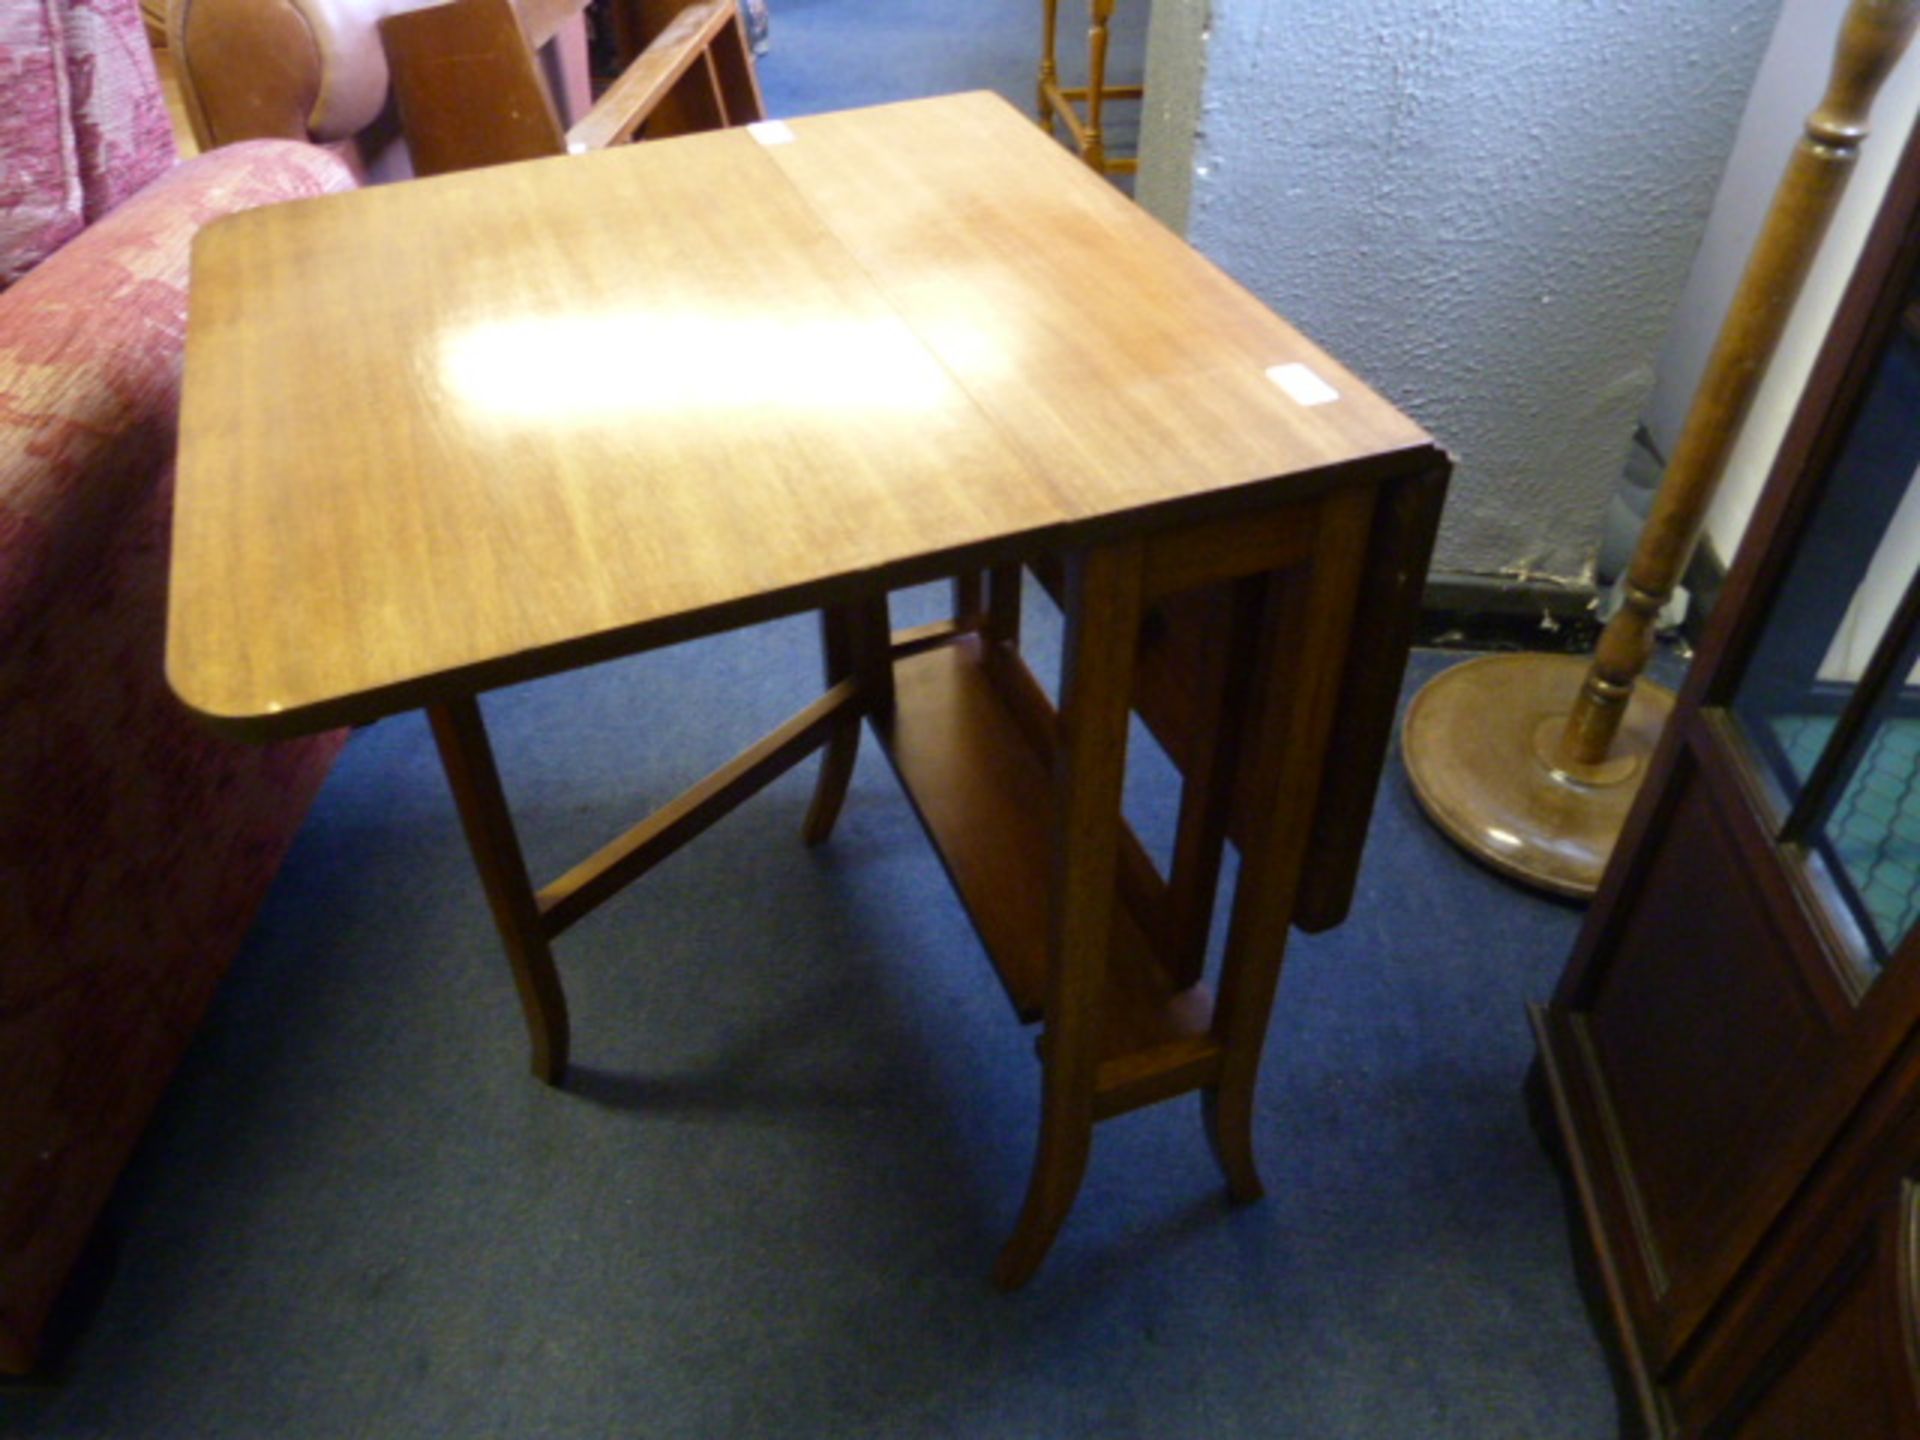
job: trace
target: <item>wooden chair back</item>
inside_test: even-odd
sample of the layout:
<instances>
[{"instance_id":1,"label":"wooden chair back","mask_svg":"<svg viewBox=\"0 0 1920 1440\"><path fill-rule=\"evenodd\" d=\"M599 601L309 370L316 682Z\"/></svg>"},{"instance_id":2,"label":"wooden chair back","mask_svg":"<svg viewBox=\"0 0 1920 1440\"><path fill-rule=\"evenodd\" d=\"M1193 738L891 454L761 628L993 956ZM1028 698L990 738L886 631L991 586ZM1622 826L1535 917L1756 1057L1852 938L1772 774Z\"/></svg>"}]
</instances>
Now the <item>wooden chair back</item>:
<instances>
[{"instance_id":1,"label":"wooden chair back","mask_svg":"<svg viewBox=\"0 0 1920 1440\"><path fill-rule=\"evenodd\" d=\"M764 118L764 106L736 0L694 0L661 29L572 127L563 129L539 70L535 53L548 35L584 6L580 0L452 0L446 4L390 15L378 25L416 174L424 176L747 123Z\"/></svg>"}]
</instances>

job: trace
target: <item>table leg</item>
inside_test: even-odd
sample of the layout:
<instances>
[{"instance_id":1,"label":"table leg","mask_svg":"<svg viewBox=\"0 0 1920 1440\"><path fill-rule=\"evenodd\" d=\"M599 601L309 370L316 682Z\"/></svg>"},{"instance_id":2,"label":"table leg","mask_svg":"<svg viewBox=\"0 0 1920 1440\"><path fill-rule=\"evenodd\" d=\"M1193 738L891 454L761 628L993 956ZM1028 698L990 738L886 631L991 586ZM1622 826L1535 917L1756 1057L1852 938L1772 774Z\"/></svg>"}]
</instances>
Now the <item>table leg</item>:
<instances>
[{"instance_id":1,"label":"table leg","mask_svg":"<svg viewBox=\"0 0 1920 1440\"><path fill-rule=\"evenodd\" d=\"M803 826L803 840L810 846L825 842L835 824L853 774L862 715L884 714L892 708L892 661L888 597L881 595L824 609L821 616L826 678L829 689L850 680L858 684L859 706L848 713L845 724L829 739L821 764L810 809Z\"/></svg>"},{"instance_id":2,"label":"table leg","mask_svg":"<svg viewBox=\"0 0 1920 1440\"><path fill-rule=\"evenodd\" d=\"M1042 1263L1078 1193L1089 1154L1111 924L1116 901L1116 873L1131 694L1142 607L1143 547L1134 542L1072 555L1067 564L1065 659L1059 745L1053 765L1057 810L1054 844L1049 969L1041 1047L1043 1091L1036 1157L1022 1213L996 1267L995 1280L1004 1289L1022 1285Z\"/></svg>"},{"instance_id":3,"label":"table leg","mask_svg":"<svg viewBox=\"0 0 1920 1440\"><path fill-rule=\"evenodd\" d=\"M477 701L470 697L428 706L428 713L443 765L493 916L511 965L531 1045L531 1068L536 1077L555 1086L563 1081L569 1055L569 1025L566 1001Z\"/></svg>"},{"instance_id":4,"label":"table leg","mask_svg":"<svg viewBox=\"0 0 1920 1440\"><path fill-rule=\"evenodd\" d=\"M1256 1081L1306 855L1318 782L1326 756L1344 650L1371 521L1372 496L1343 491L1321 502L1315 563L1269 576L1252 696L1253 710L1241 763L1250 767L1250 808L1214 1014L1214 1032L1223 1050L1220 1079L1202 1094L1208 1135L1234 1200L1251 1201L1265 1192L1255 1161L1252 1133Z\"/></svg>"},{"instance_id":5,"label":"table leg","mask_svg":"<svg viewBox=\"0 0 1920 1440\"><path fill-rule=\"evenodd\" d=\"M803 841L811 847L824 843L829 837L840 812L856 765L860 735L860 714L853 712L824 747L813 796L803 827ZM820 616L825 679L828 689L855 676L856 623L852 607L836 606L821 610Z\"/></svg>"}]
</instances>

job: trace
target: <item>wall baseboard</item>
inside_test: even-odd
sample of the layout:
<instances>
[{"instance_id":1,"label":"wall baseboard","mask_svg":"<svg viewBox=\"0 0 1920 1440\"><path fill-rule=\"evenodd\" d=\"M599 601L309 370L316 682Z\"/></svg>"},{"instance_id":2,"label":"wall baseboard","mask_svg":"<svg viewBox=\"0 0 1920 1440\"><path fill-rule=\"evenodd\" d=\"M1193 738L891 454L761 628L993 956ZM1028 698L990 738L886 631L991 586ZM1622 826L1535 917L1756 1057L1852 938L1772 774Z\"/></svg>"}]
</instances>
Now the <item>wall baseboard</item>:
<instances>
[{"instance_id":1,"label":"wall baseboard","mask_svg":"<svg viewBox=\"0 0 1920 1440\"><path fill-rule=\"evenodd\" d=\"M1599 591L1591 585L1459 572L1439 572L1430 576L1425 587L1415 644L1429 648L1505 651L1518 650L1591 654L1602 626L1598 618ZM1681 582L1692 597L1677 635L1696 651L1727 579L1727 568L1709 537L1702 535Z\"/></svg>"},{"instance_id":2,"label":"wall baseboard","mask_svg":"<svg viewBox=\"0 0 1920 1440\"><path fill-rule=\"evenodd\" d=\"M1591 651L1599 632L1596 610L1597 593L1592 585L1459 572L1440 572L1430 575L1424 591L1415 644L1431 648L1507 651L1521 650L1578 653Z\"/></svg>"}]
</instances>

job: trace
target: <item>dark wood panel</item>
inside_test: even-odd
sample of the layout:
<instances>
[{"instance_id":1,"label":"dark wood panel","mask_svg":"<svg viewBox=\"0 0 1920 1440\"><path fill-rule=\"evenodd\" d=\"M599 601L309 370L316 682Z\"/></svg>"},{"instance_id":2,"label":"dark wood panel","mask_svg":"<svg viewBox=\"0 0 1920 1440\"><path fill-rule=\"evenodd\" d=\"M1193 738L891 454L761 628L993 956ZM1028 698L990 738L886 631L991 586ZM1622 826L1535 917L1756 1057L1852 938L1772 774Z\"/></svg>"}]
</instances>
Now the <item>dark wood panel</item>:
<instances>
[{"instance_id":1,"label":"dark wood panel","mask_svg":"<svg viewBox=\"0 0 1920 1440\"><path fill-rule=\"evenodd\" d=\"M1766 1358L1790 1344L1789 1334L1806 1326L1803 1317L1820 1313L1831 1277L1847 1267L1861 1235L1873 1227L1881 1210L1920 1163L1920 1033L1914 1033L1842 1129L1831 1150L1771 1230L1762 1251L1731 1288L1696 1344L1691 1346L1671 1382L1675 1406L1690 1432L1729 1412L1751 1386L1750 1379Z\"/></svg>"},{"instance_id":2,"label":"dark wood panel","mask_svg":"<svg viewBox=\"0 0 1920 1440\"><path fill-rule=\"evenodd\" d=\"M1209 586L1164 598L1149 608L1137 661L1134 705L1143 722L1183 775L1190 770L1195 744L1211 717L1210 697L1204 693L1203 681L1231 640L1231 590L1225 586Z\"/></svg>"},{"instance_id":3,"label":"dark wood panel","mask_svg":"<svg viewBox=\"0 0 1920 1440\"><path fill-rule=\"evenodd\" d=\"M1656 1357L1669 1357L1753 1239L1743 1220L1767 1171L1777 1164L1781 1117L1817 1079L1833 1048L1832 1030L1790 963L1793 951L1696 763L1676 767L1671 818L1657 838L1645 886L1630 907L1601 987L1583 1018L1647 1234L1646 1278L1659 1311L1648 1335Z\"/></svg>"},{"instance_id":4,"label":"dark wood panel","mask_svg":"<svg viewBox=\"0 0 1920 1440\"><path fill-rule=\"evenodd\" d=\"M1369 542L1369 559L1341 681L1338 717L1314 812L1314 837L1303 874L1294 924L1313 934L1344 922L1352 902L1364 846L1394 726L1397 705L1449 479L1445 467L1396 479L1382 485Z\"/></svg>"},{"instance_id":5,"label":"dark wood panel","mask_svg":"<svg viewBox=\"0 0 1920 1440\"><path fill-rule=\"evenodd\" d=\"M1721 1440L1801 1440L1829 1436L1858 1440L1909 1440L1920 1433L1920 1396L1916 1392L1913 1321L1915 1190L1908 1184L1899 1199L1885 1204L1806 1313L1798 1318L1787 1338L1756 1370L1744 1393L1731 1410L1708 1424L1700 1433Z\"/></svg>"}]
</instances>

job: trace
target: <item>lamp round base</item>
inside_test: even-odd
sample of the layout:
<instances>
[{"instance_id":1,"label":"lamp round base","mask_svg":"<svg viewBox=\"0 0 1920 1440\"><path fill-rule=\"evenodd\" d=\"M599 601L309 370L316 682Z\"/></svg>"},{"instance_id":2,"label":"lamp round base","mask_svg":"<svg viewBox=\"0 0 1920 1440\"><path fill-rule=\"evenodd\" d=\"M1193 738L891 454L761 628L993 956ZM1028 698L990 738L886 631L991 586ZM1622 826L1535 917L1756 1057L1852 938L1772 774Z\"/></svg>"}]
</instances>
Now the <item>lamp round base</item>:
<instances>
[{"instance_id":1,"label":"lamp round base","mask_svg":"<svg viewBox=\"0 0 1920 1440\"><path fill-rule=\"evenodd\" d=\"M1506 876L1562 896L1585 900L1593 895L1647 771L1647 764L1674 705L1673 692L1643 679L1637 685L1608 758L1595 766L1563 767L1554 761L1558 733L1579 692L1591 662L1582 657L1520 654L1481 657L1440 673L1414 697L1401 733L1403 755L1416 797L1431 820L1470 855Z\"/></svg>"}]
</instances>

